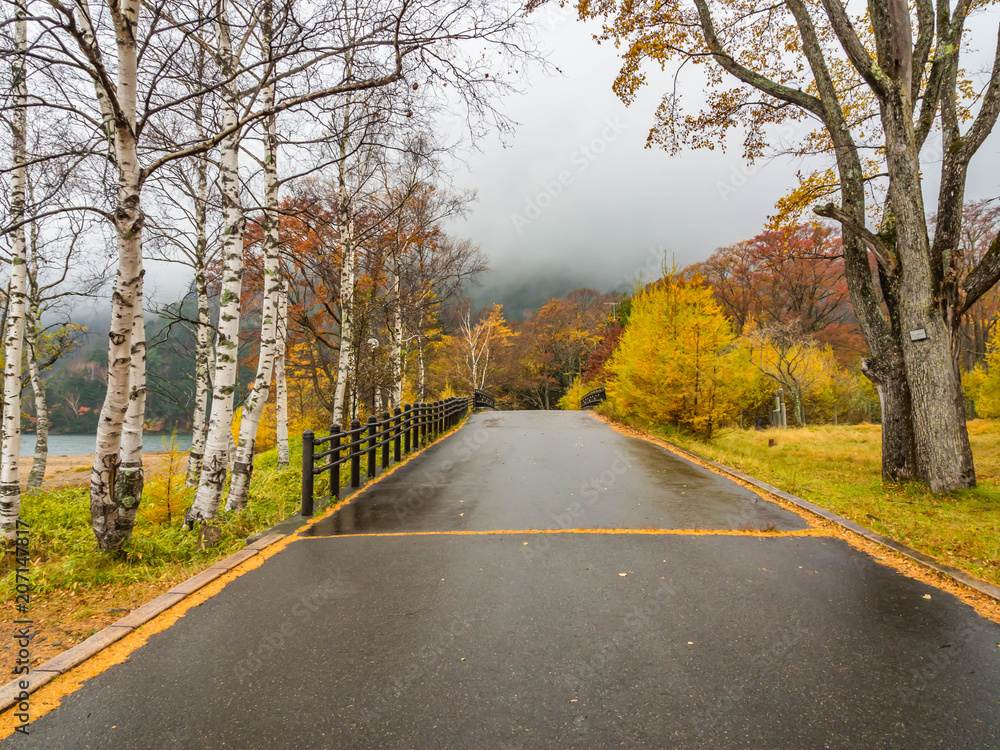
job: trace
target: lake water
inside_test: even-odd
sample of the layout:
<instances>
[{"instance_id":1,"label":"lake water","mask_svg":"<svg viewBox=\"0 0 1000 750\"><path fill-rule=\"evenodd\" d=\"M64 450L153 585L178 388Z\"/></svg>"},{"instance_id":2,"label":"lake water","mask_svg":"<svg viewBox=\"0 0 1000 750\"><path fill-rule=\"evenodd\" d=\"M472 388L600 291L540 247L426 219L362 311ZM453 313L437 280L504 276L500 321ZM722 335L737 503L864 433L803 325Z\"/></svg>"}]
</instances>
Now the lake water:
<instances>
[{"instance_id":1,"label":"lake water","mask_svg":"<svg viewBox=\"0 0 1000 750\"><path fill-rule=\"evenodd\" d=\"M96 440L94 434L50 434L48 440L48 450L50 455L91 455L95 452ZM146 452L159 452L167 450L164 446L164 440L169 444L170 435L147 433L143 437L143 447ZM36 437L33 433L21 433L21 456L32 456L34 453ZM192 434L176 434L179 451L189 451L192 441Z\"/></svg>"}]
</instances>

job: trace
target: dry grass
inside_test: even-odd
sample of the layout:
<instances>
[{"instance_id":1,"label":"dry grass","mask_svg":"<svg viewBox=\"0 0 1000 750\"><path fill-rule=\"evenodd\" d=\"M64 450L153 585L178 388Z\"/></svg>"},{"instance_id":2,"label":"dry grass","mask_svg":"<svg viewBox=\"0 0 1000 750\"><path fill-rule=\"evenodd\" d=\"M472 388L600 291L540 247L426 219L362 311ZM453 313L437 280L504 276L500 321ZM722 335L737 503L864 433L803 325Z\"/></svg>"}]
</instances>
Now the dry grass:
<instances>
[{"instance_id":1,"label":"dry grass","mask_svg":"<svg viewBox=\"0 0 1000 750\"><path fill-rule=\"evenodd\" d=\"M670 430L649 428L656 434L714 460L739 469L784 490L797 495L987 581L1000 585L1000 421L976 420L969 423L970 437L975 455L979 487L937 496L917 484L899 485L883 484L880 477L881 431L879 425L823 426L789 430L729 430L721 432L709 443ZM770 439L777 441L775 447L767 447Z\"/></svg>"}]
</instances>

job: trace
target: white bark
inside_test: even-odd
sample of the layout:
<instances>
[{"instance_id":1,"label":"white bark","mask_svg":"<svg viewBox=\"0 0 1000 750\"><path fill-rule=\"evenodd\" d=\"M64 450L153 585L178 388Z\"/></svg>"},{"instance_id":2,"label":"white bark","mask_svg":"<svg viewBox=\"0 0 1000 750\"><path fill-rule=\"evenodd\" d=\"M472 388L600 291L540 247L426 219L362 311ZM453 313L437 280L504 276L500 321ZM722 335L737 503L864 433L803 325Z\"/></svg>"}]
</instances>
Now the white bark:
<instances>
[{"instance_id":1,"label":"white bark","mask_svg":"<svg viewBox=\"0 0 1000 750\"><path fill-rule=\"evenodd\" d=\"M394 336L392 358L395 375L391 406L402 408L402 401L405 382L405 363L403 357L403 319L400 277L397 263L397 270L394 285L394 297L393 322Z\"/></svg>"},{"instance_id":2,"label":"white bark","mask_svg":"<svg viewBox=\"0 0 1000 750\"><path fill-rule=\"evenodd\" d=\"M141 501L144 482L142 459L142 441L146 394L146 346L141 288L136 294L133 315L129 380L128 405L122 432L119 467L115 487L115 499L118 506L117 523L122 533L130 534L133 527L137 510Z\"/></svg>"},{"instance_id":3,"label":"white bark","mask_svg":"<svg viewBox=\"0 0 1000 750\"><path fill-rule=\"evenodd\" d=\"M346 386L353 368L353 298L355 282L355 252L350 242L350 230L342 230L341 235L341 244L343 255L341 273L341 319L336 387L334 396L333 423L342 425L345 421Z\"/></svg>"},{"instance_id":4,"label":"white bark","mask_svg":"<svg viewBox=\"0 0 1000 750\"><path fill-rule=\"evenodd\" d=\"M226 510L241 510L246 506L253 469L254 448L260 420L269 395L275 360L277 337L278 304L281 293L279 220L278 214L279 184L277 170L278 143L276 129L276 117L272 115L266 119L264 171L265 175L265 204L263 221L265 260L263 284L264 288L258 365L251 393L242 410L239 440L237 446ZM272 82L265 88L265 103L271 105L274 99L274 86ZM266 2L264 13L264 31L270 28L270 3Z\"/></svg>"},{"instance_id":5,"label":"white bark","mask_svg":"<svg viewBox=\"0 0 1000 750\"><path fill-rule=\"evenodd\" d=\"M288 435L288 399L285 362L288 325L288 292L287 283L282 277L278 314L278 333L276 345L275 360L276 408L276 440L278 457L277 462L279 467L288 466L290 461Z\"/></svg>"},{"instance_id":6,"label":"white bark","mask_svg":"<svg viewBox=\"0 0 1000 750\"><path fill-rule=\"evenodd\" d=\"M211 411L203 467L195 500L186 515L185 523L190 528L200 521L205 522L216 517L225 481L233 417L233 407L236 384L242 278L244 270L243 255L244 217L239 178L239 158L241 131L237 128L240 108L237 94L231 86L225 86L222 98L222 127L233 130L220 145L219 170L223 215L223 236L222 245L223 279L219 318ZM219 0L217 7L218 56L223 80L231 80L236 65L229 33L227 0Z\"/></svg>"},{"instance_id":7,"label":"white bark","mask_svg":"<svg viewBox=\"0 0 1000 750\"><path fill-rule=\"evenodd\" d=\"M138 59L135 35L140 5L139 0L126 0L111 7L117 46L117 81L114 93L118 104L118 116L112 107L108 92L95 80L96 96L102 110L106 134L113 146L119 181L114 222L117 236L118 266L113 296L108 355L108 387L98 424L90 491L92 527L101 550L120 550L131 533L130 515L134 517L134 508L124 509L119 505L115 492L120 461L122 427L129 404L134 309L141 300L142 278L142 233L143 217L140 206L142 172L139 166L136 133L137 75ZM90 20L89 8L83 0L74 2L81 28L80 49L91 59L100 59L100 53Z\"/></svg>"},{"instance_id":8,"label":"white bark","mask_svg":"<svg viewBox=\"0 0 1000 750\"><path fill-rule=\"evenodd\" d=\"M8 296L8 313L5 333L4 398L2 425L2 454L0 458L0 526L8 543L15 541L20 508L20 481L19 470L21 403L20 396L22 388L21 374L26 308L27 274L26 228L22 225L13 231L11 256L12 264ZM17 0L15 23L15 45L17 49L12 66L14 111L11 122L13 169L11 177L11 220L16 223L22 222L26 212L26 139L27 117L26 52L27 48L26 7L23 0Z\"/></svg>"},{"instance_id":9,"label":"white bark","mask_svg":"<svg viewBox=\"0 0 1000 750\"><path fill-rule=\"evenodd\" d=\"M36 441L32 468L27 481L27 488L29 492L41 489L47 463L49 423L46 389L45 382L41 377L35 353L37 340L31 323L26 331L26 341L29 348L28 362L30 379L35 404L36 418Z\"/></svg>"},{"instance_id":10,"label":"white bark","mask_svg":"<svg viewBox=\"0 0 1000 750\"><path fill-rule=\"evenodd\" d=\"M206 438L206 423L211 384L210 369L212 334L206 273L207 253L207 226L208 160L204 154L197 159L198 180L195 213L196 235L195 260L195 277L197 308L197 322L195 360L195 383L196 389L192 431L193 435L189 456L186 482L190 487L198 483L202 469Z\"/></svg>"},{"instance_id":11,"label":"white bark","mask_svg":"<svg viewBox=\"0 0 1000 750\"><path fill-rule=\"evenodd\" d=\"M49 421L46 384L42 378L38 363L39 353L37 335L39 328L41 301L39 287L39 277L37 225L31 224L31 255L29 263L29 302L25 333L25 342L28 349L27 358L30 382L34 399L36 415L36 440L32 467L27 482L27 490L31 492L41 489L47 464Z\"/></svg>"}]
</instances>

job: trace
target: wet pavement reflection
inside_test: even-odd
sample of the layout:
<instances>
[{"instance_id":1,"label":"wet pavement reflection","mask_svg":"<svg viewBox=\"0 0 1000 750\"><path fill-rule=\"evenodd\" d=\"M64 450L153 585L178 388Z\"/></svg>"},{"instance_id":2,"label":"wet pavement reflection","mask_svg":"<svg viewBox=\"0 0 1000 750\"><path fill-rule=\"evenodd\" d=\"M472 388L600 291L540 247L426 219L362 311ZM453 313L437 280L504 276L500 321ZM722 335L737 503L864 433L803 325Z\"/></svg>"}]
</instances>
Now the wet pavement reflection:
<instances>
[{"instance_id":1,"label":"wet pavement reflection","mask_svg":"<svg viewBox=\"0 0 1000 750\"><path fill-rule=\"evenodd\" d=\"M603 529L799 530L809 527L804 519L763 499L735 483L655 445L617 433L589 415L578 412L503 412L474 415L461 430L429 448L405 465L358 494L338 512L301 533L312 536L419 531L441 531L574 528Z\"/></svg>"}]
</instances>

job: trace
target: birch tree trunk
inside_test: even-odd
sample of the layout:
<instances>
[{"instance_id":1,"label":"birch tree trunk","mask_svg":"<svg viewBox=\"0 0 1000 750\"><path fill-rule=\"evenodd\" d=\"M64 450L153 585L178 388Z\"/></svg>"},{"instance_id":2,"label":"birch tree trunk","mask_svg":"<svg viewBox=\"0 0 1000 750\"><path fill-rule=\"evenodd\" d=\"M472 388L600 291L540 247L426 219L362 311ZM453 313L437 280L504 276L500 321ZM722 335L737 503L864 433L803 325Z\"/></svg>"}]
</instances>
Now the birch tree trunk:
<instances>
[{"instance_id":1,"label":"birch tree trunk","mask_svg":"<svg viewBox=\"0 0 1000 750\"><path fill-rule=\"evenodd\" d=\"M424 339L422 335L418 333L417 340L418 374L418 389L417 400L421 402L425 401L425 373L424 344Z\"/></svg>"},{"instance_id":2,"label":"birch tree trunk","mask_svg":"<svg viewBox=\"0 0 1000 750\"><path fill-rule=\"evenodd\" d=\"M11 245L11 274L8 296L8 311L5 331L4 400L2 427L2 455L0 459L0 524L6 541L11 544L15 540L20 509L20 485L19 466L21 409L20 396L22 388L21 374L26 308L27 274L26 228L22 225L13 231ZM15 45L17 50L12 67L14 110L11 123L13 169L11 178L10 208L12 221L17 224L24 219L26 212L26 144L27 110L26 57L27 48L26 7L24 0L16 0L15 21Z\"/></svg>"},{"instance_id":3,"label":"birch tree trunk","mask_svg":"<svg viewBox=\"0 0 1000 750\"><path fill-rule=\"evenodd\" d=\"M46 390L46 386L41 376L37 361L37 342L33 322L29 321L29 325L26 331L26 340L29 351L28 361L30 380L34 399L36 415L36 441L32 468L27 481L27 488L28 492L40 490L42 485L47 464L49 421Z\"/></svg>"},{"instance_id":4,"label":"birch tree trunk","mask_svg":"<svg viewBox=\"0 0 1000 750\"><path fill-rule=\"evenodd\" d=\"M282 276L278 310L278 331L275 356L276 418L276 440L278 457L277 461L279 467L288 466L290 461L288 435L288 398L286 376L286 348L288 325L288 291L287 282Z\"/></svg>"},{"instance_id":5,"label":"birch tree trunk","mask_svg":"<svg viewBox=\"0 0 1000 750\"><path fill-rule=\"evenodd\" d=\"M353 244L349 199L342 166L341 170L340 231L340 242L343 255L341 273L341 326L336 386L333 413L333 423L342 425L345 421L345 408L347 382L354 367L354 334L353 317L356 253ZM346 157L346 142L341 153Z\"/></svg>"},{"instance_id":6,"label":"birch tree trunk","mask_svg":"<svg viewBox=\"0 0 1000 750\"><path fill-rule=\"evenodd\" d=\"M264 289L258 365L254 383L249 397L242 410L239 440L237 446L226 510L241 510L246 506L252 473L255 442L261 416L269 395L277 345L278 306L282 285L280 270L280 244L278 210L279 184L276 164L278 148L275 115L270 115L265 122L265 204L263 220L265 258L264 275ZM270 1L264 5L263 22L265 43L269 43L270 15ZM265 106L272 106L274 99L274 84L270 83L265 90Z\"/></svg>"},{"instance_id":7,"label":"birch tree trunk","mask_svg":"<svg viewBox=\"0 0 1000 750\"><path fill-rule=\"evenodd\" d=\"M207 249L208 159L201 155L197 160L198 190L195 221L196 225L195 277L197 308L197 323L195 361L195 383L196 387L192 444L189 455L186 484L192 486L198 483L201 473L205 448L207 412L211 387L210 369L212 334L206 273Z\"/></svg>"},{"instance_id":8,"label":"birch tree trunk","mask_svg":"<svg viewBox=\"0 0 1000 750\"><path fill-rule=\"evenodd\" d=\"M239 179L239 156L241 133L237 127L240 109L237 92L228 84L222 91L222 127L233 131L220 143L219 174L223 216L223 238L222 243L223 279L219 318L211 411L203 466L195 499L185 518L185 524L191 529L199 521L206 522L216 517L226 477L233 418L233 407L236 384L242 278L244 270L243 253L244 219ZM231 44L226 0L218 0L217 11L218 54L222 80L233 81L236 64Z\"/></svg>"},{"instance_id":9,"label":"birch tree trunk","mask_svg":"<svg viewBox=\"0 0 1000 750\"><path fill-rule=\"evenodd\" d=\"M128 0L110 7L115 30L118 60L115 96L118 104L117 112L111 108L108 92L95 82L97 98L102 110L105 133L113 145L119 180L114 217L117 238L118 266L112 301L108 356L108 387L98 424L90 494L92 527L100 549L107 551L120 550L128 540L135 508L122 509L115 494L121 457L122 427L129 405L134 310L141 302L142 277L142 239L143 217L140 204L143 175L139 165L136 132L137 74L138 58L135 34L140 8L139 0ZM90 21L89 10L83 2L74 4L80 10L81 46L91 59L100 59L100 54Z\"/></svg>"},{"instance_id":10,"label":"birch tree trunk","mask_svg":"<svg viewBox=\"0 0 1000 750\"><path fill-rule=\"evenodd\" d=\"M403 360L403 321L401 291L401 287L399 269L397 264L394 286L394 292L395 298L393 314L394 339L392 357L395 374L391 406L402 408L405 372L405 364Z\"/></svg>"},{"instance_id":11,"label":"birch tree trunk","mask_svg":"<svg viewBox=\"0 0 1000 750\"><path fill-rule=\"evenodd\" d=\"M41 314L41 293L39 287L39 274L37 224L31 224L31 230L29 272L28 280L30 291L25 333L25 341L28 348L28 365L30 382L35 403L36 419L36 440L32 467L27 482L27 490L31 492L41 489L47 464L49 420L46 385L41 376L39 365L38 336ZM29 199L33 202L33 196Z\"/></svg>"},{"instance_id":12,"label":"birch tree trunk","mask_svg":"<svg viewBox=\"0 0 1000 750\"><path fill-rule=\"evenodd\" d=\"M146 392L146 346L141 289L136 292L133 314L128 402L121 440L121 458L114 491L118 507L116 523L121 533L131 535L138 507L141 501L144 482L142 459L142 442Z\"/></svg>"}]
</instances>

